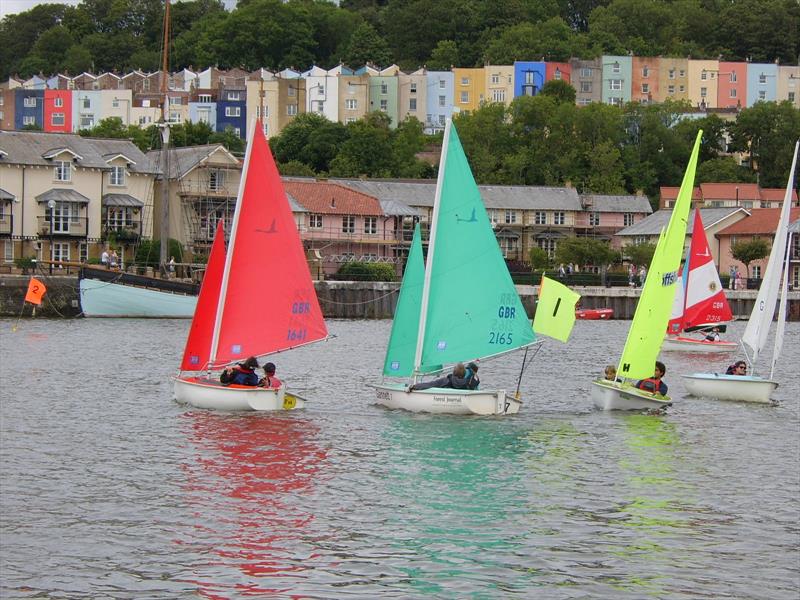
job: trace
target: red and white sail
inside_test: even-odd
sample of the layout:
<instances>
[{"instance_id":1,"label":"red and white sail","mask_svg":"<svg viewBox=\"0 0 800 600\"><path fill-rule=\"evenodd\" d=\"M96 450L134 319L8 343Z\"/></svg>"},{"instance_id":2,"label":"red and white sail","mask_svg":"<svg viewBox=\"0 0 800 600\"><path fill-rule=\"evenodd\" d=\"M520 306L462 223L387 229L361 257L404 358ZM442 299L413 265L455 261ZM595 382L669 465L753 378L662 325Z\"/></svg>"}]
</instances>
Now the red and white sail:
<instances>
[{"instance_id":1,"label":"red and white sail","mask_svg":"<svg viewBox=\"0 0 800 600\"><path fill-rule=\"evenodd\" d=\"M695 215L692 238L687 260L689 261L680 279L682 284L676 287L676 299L673 309L673 314L668 326L668 334L678 334L689 328L726 322L732 320L732 313L728 303L710 250L699 210L695 208Z\"/></svg>"},{"instance_id":2,"label":"red and white sail","mask_svg":"<svg viewBox=\"0 0 800 600\"><path fill-rule=\"evenodd\" d=\"M221 274L206 273L182 365L183 370L215 369L253 356L264 356L327 338L327 330L307 263L299 233L275 163L260 122L251 127L251 140L248 144L224 267Z\"/></svg>"}]
</instances>

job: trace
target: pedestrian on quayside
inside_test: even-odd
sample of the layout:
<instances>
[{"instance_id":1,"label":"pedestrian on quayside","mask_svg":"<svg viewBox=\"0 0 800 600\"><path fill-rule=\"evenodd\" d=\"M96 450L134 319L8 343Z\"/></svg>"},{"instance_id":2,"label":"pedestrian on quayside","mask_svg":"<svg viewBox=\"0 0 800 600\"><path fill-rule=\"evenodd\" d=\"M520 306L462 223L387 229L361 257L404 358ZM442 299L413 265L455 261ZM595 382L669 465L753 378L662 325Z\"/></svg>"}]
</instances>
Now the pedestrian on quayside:
<instances>
[{"instance_id":1,"label":"pedestrian on quayside","mask_svg":"<svg viewBox=\"0 0 800 600\"><path fill-rule=\"evenodd\" d=\"M228 367L221 373L220 378L221 383L227 385L231 384L249 386L257 386L259 382L258 375L254 372L259 366L256 358L252 356L233 367Z\"/></svg>"},{"instance_id":2,"label":"pedestrian on quayside","mask_svg":"<svg viewBox=\"0 0 800 600\"><path fill-rule=\"evenodd\" d=\"M666 372L666 367L662 362L656 361L653 377L638 381L635 386L640 389L655 394L657 393L666 396L668 391L668 387L662 380L662 379Z\"/></svg>"}]
</instances>

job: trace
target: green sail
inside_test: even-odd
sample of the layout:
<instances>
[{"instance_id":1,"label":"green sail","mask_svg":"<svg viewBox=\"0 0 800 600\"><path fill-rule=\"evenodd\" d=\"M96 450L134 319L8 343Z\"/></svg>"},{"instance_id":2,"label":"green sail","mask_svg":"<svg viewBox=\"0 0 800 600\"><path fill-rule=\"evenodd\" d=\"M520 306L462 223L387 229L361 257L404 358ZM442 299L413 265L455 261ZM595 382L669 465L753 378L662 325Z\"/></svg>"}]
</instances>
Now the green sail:
<instances>
[{"instance_id":1,"label":"green sail","mask_svg":"<svg viewBox=\"0 0 800 600\"><path fill-rule=\"evenodd\" d=\"M455 363L499 354L531 344L536 340L531 325L509 273L462 147L454 126L449 120L445 132L427 262L428 294L423 296L423 304L428 304L424 318L424 333L419 360L422 372L437 365Z\"/></svg>"},{"instance_id":2,"label":"green sail","mask_svg":"<svg viewBox=\"0 0 800 600\"><path fill-rule=\"evenodd\" d=\"M419 223L414 228L414 233L404 273L397 305L395 311L391 333L384 364L384 376L407 377L411 375L414 369L414 360L417 342L424 275L424 264Z\"/></svg>"},{"instance_id":3,"label":"green sail","mask_svg":"<svg viewBox=\"0 0 800 600\"><path fill-rule=\"evenodd\" d=\"M624 378L641 379L653 376L654 364L659 354L671 312L684 244L702 132L699 130L669 222L661 233L634 316L619 365L618 374Z\"/></svg>"}]
</instances>

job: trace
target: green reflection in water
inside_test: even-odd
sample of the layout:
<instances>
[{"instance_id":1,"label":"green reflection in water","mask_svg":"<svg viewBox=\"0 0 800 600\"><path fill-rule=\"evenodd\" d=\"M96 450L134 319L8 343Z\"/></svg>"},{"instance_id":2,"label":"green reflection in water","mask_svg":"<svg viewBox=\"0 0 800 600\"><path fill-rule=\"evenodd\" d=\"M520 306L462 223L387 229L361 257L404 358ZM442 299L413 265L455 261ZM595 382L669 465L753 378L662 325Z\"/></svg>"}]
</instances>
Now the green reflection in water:
<instances>
[{"instance_id":1,"label":"green reflection in water","mask_svg":"<svg viewBox=\"0 0 800 600\"><path fill-rule=\"evenodd\" d=\"M494 418L461 418L394 413L383 435L389 440L386 490L398 508L392 525L396 532L394 542L398 555L413 557L398 567L415 596L446 593L469 597L496 596L530 586L529 577L520 564L512 565L500 561L498 557L514 556L520 529L514 525L522 508L519 502L520 479L519 454L524 449L515 423ZM513 570L519 572L519 580L514 582Z\"/></svg>"}]
</instances>

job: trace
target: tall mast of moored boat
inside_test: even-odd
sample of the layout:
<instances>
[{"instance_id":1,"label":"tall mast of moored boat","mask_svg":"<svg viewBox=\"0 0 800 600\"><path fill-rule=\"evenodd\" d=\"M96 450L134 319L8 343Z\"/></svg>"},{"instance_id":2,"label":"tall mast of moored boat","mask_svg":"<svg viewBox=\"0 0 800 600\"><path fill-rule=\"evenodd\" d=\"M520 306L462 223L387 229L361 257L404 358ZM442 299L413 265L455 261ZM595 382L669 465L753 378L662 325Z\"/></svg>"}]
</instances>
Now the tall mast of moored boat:
<instances>
[{"instance_id":1,"label":"tall mast of moored boat","mask_svg":"<svg viewBox=\"0 0 800 600\"><path fill-rule=\"evenodd\" d=\"M166 273L166 264L168 260L169 236L170 229L169 224L169 183L170 179L169 170L169 140L170 136L169 123L169 104L168 95L169 65L170 4L170 0L165 0L165 10L163 28L162 66L161 79L162 115L160 124L162 141L162 166L163 180L161 205L160 248L159 262L162 273Z\"/></svg>"}]
</instances>

